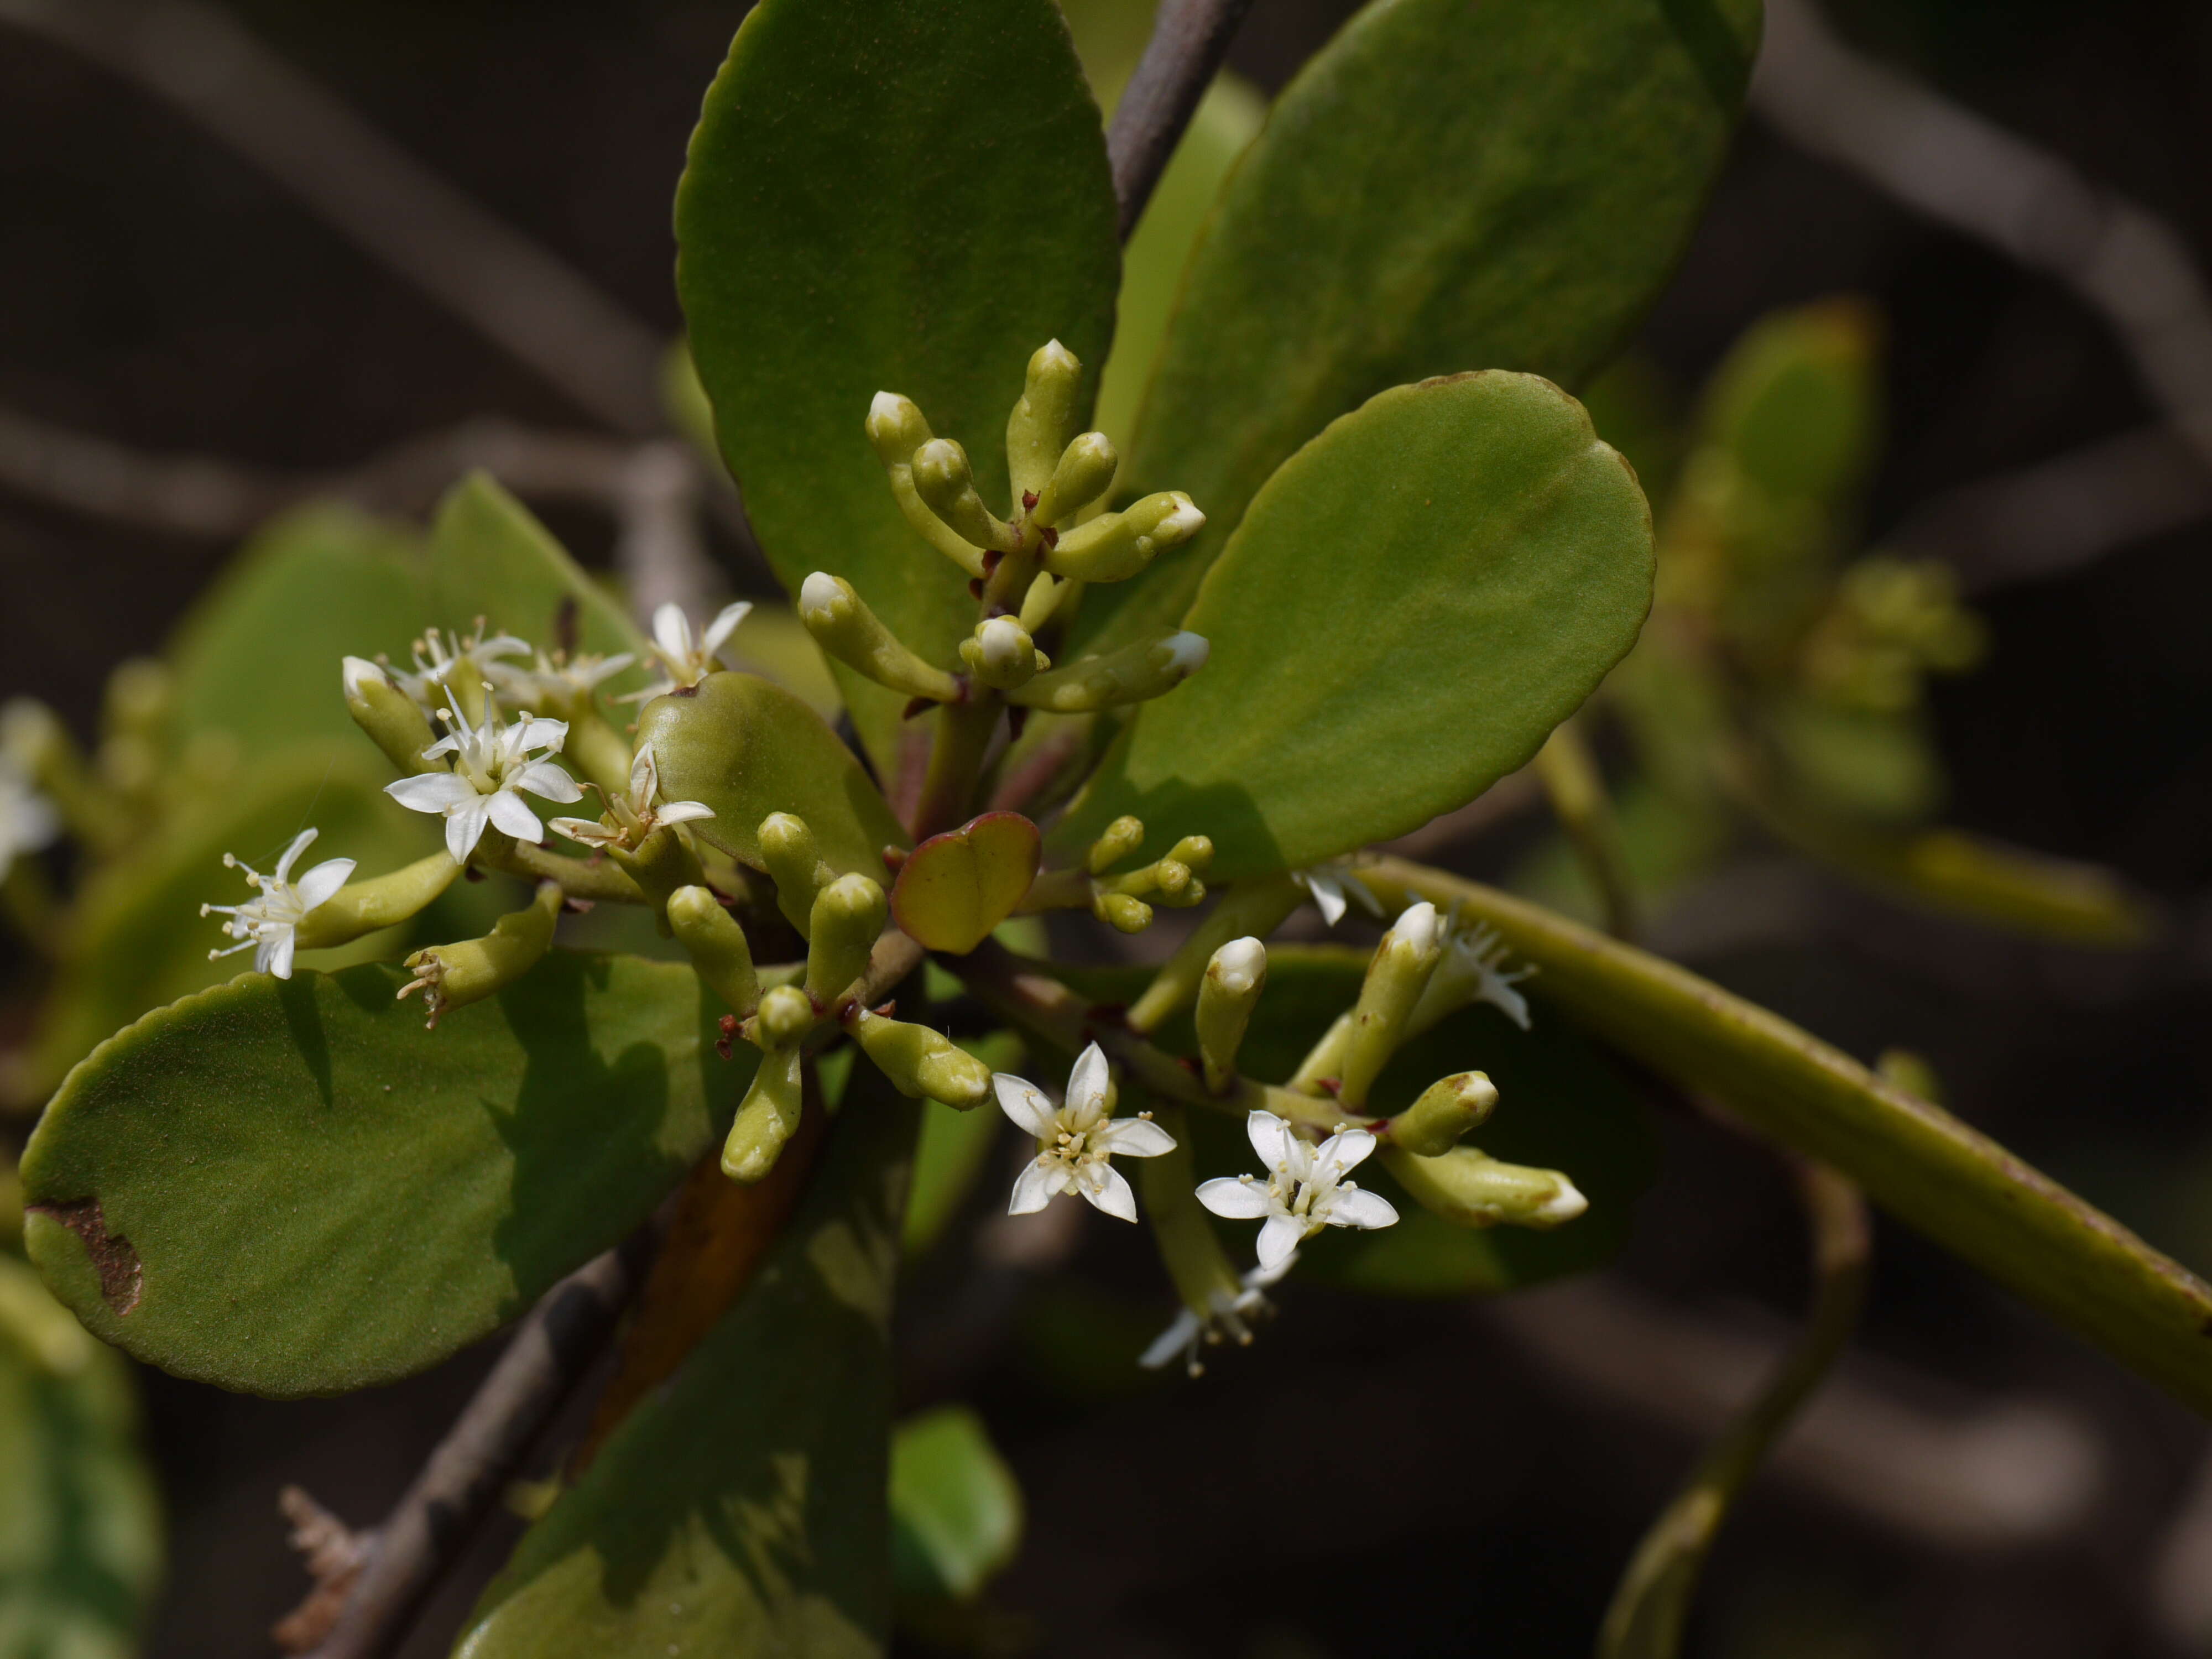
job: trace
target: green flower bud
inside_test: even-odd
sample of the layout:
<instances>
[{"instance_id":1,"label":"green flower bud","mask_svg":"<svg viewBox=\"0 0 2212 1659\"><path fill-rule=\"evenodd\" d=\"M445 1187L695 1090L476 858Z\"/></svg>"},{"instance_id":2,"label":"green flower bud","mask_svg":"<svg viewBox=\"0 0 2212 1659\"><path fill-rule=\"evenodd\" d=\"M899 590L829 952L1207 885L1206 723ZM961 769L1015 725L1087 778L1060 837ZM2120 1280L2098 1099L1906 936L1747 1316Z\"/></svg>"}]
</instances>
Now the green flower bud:
<instances>
[{"instance_id":1,"label":"green flower bud","mask_svg":"<svg viewBox=\"0 0 2212 1659\"><path fill-rule=\"evenodd\" d=\"M1024 392L1010 415L1006 434L1006 450L1014 502L1018 504L1026 494L1042 495L1074 433L1082 382L1082 365L1072 353L1054 339L1035 352L1027 367Z\"/></svg>"},{"instance_id":2,"label":"green flower bud","mask_svg":"<svg viewBox=\"0 0 2212 1659\"><path fill-rule=\"evenodd\" d=\"M1264 945L1258 938L1246 937L1229 941L1212 955L1199 988L1195 1022L1206 1086L1217 1094L1224 1091L1235 1074L1235 1060L1251 1016L1266 983L1267 960Z\"/></svg>"},{"instance_id":3,"label":"green flower bud","mask_svg":"<svg viewBox=\"0 0 2212 1659\"><path fill-rule=\"evenodd\" d=\"M975 579L985 575L981 550L966 541L930 511L915 488L911 464L915 452L933 440L933 434L920 410L908 399L890 392L877 393L866 426L871 441L884 466L896 499L911 529Z\"/></svg>"},{"instance_id":4,"label":"green flower bud","mask_svg":"<svg viewBox=\"0 0 2212 1659\"><path fill-rule=\"evenodd\" d=\"M1179 630L1100 656L1091 657L1039 676L1008 696L1012 702L1060 713L1079 713L1144 701L1164 695L1204 666L1210 648L1206 639L1195 634Z\"/></svg>"},{"instance_id":5,"label":"green flower bud","mask_svg":"<svg viewBox=\"0 0 2212 1659\"><path fill-rule=\"evenodd\" d=\"M1427 1088L1411 1107L1391 1121L1389 1130L1390 1145L1422 1158L1436 1158L1449 1152L1463 1135L1486 1119L1497 1103L1498 1090L1481 1072L1467 1072L1443 1078Z\"/></svg>"},{"instance_id":6,"label":"green flower bud","mask_svg":"<svg viewBox=\"0 0 2212 1659\"><path fill-rule=\"evenodd\" d=\"M558 884L541 881L529 907L501 918L490 934L482 939L431 947L412 953L404 962L416 976L397 994L401 998L423 992L428 1027L434 1030L445 1013L494 994L526 973L549 950L563 897Z\"/></svg>"},{"instance_id":7,"label":"green flower bud","mask_svg":"<svg viewBox=\"0 0 2212 1659\"><path fill-rule=\"evenodd\" d=\"M1125 1016L1131 1030L1145 1034L1153 1030L1192 999L1214 952L1229 940L1247 934L1264 939L1304 901L1304 893L1286 874L1235 885L1175 952ZM1121 823L1135 823L1127 818L1109 828L1109 836Z\"/></svg>"},{"instance_id":8,"label":"green flower bud","mask_svg":"<svg viewBox=\"0 0 2212 1659\"><path fill-rule=\"evenodd\" d=\"M820 858L814 836L804 820L788 813L774 813L763 821L757 834L762 859L775 885L779 909L804 938L808 934L815 897L822 888L836 878L836 872Z\"/></svg>"},{"instance_id":9,"label":"green flower bud","mask_svg":"<svg viewBox=\"0 0 2212 1659\"><path fill-rule=\"evenodd\" d=\"M678 889L666 902L665 915L678 941L682 945L700 977L741 1021L754 1016L760 1000L760 988L749 944L742 928L707 886L691 885Z\"/></svg>"},{"instance_id":10,"label":"green flower bud","mask_svg":"<svg viewBox=\"0 0 2212 1659\"><path fill-rule=\"evenodd\" d=\"M1565 1173L1502 1163L1472 1147L1456 1146L1435 1158L1418 1156L1388 1143L1381 1149L1384 1164L1411 1196L1443 1218L1457 1225L1479 1228L1504 1224L1546 1230L1577 1218L1588 1208L1588 1200Z\"/></svg>"},{"instance_id":11,"label":"green flower bud","mask_svg":"<svg viewBox=\"0 0 2212 1659\"><path fill-rule=\"evenodd\" d=\"M977 683L1000 690L1017 689L1050 666L1050 659L1035 647L1030 633L1013 617L994 617L978 624L972 636L960 644L961 655Z\"/></svg>"},{"instance_id":12,"label":"green flower bud","mask_svg":"<svg viewBox=\"0 0 2212 1659\"><path fill-rule=\"evenodd\" d=\"M461 872L462 865L442 850L381 877L345 884L337 892L303 915L295 928L295 950L325 949L343 945L412 918L441 896Z\"/></svg>"},{"instance_id":13,"label":"green flower bud","mask_svg":"<svg viewBox=\"0 0 2212 1659\"><path fill-rule=\"evenodd\" d=\"M933 1030L856 1008L846 1019L845 1025L866 1055L903 1094L915 1097L925 1096L959 1109L970 1109L993 1098L992 1074L989 1066Z\"/></svg>"},{"instance_id":14,"label":"green flower bud","mask_svg":"<svg viewBox=\"0 0 2212 1659\"><path fill-rule=\"evenodd\" d=\"M1122 512L1105 514L1060 536L1040 556L1044 568L1054 574L1091 581L1121 581L1139 574L1158 555L1189 540L1205 526L1206 519L1186 494L1164 491L1142 499Z\"/></svg>"},{"instance_id":15,"label":"green flower bud","mask_svg":"<svg viewBox=\"0 0 2212 1659\"><path fill-rule=\"evenodd\" d=\"M927 662L900 641L860 598L849 581L817 570L802 584L798 607L801 620L823 651L878 684L911 697L921 697L939 702L958 701L962 695L961 684L950 673Z\"/></svg>"},{"instance_id":16,"label":"green flower bud","mask_svg":"<svg viewBox=\"0 0 2212 1659\"><path fill-rule=\"evenodd\" d=\"M1140 933L1152 924L1152 908L1140 899L1127 894L1113 892L1100 892L1094 896L1091 908L1094 916L1123 934Z\"/></svg>"},{"instance_id":17,"label":"green flower bud","mask_svg":"<svg viewBox=\"0 0 2212 1659\"><path fill-rule=\"evenodd\" d=\"M1194 835L1181 838L1170 849L1166 858L1186 866L1195 875L1202 876L1210 867L1215 848L1209 836Z\"/></svg>"},{"instance_id":18,"label":"green flower bud","mask_svg":"<svg viewBox=\"0 0 2212 1659\"><path fill-rule=\"evenodd\" d=\"M1125 815L1114 820L1091 845L1085 859L1090 873L1102 876L1115 864L1135 853L1141 847L1146 833L1142 821L1133 816Z\"/></svg>"},{"instance_id":19,"label":"green flower bud","mask_svg":"<svg viewBox=\"0 0 2212 1659\"><path fill-rule=\"evenodd\" d=\"M1055 526L1107 493L1112 483L1119 461L1113 445L1103 433L1091 432L1079 435L1062 453L1031 514L1036 523Z\"/></svg>"},{"instance_id":20,"label":"green flower bud","mask_svg":"<svg viewBox=\"0 0 2212 1659\"><path fill-rule=\"evenodd\" d=\"M805 988L817 1002L825 1006L833 1004L866 969L872 951L887 921L888 902L881 884L858 873L842 876L821 889L811 908Z\"/></svg>"},{"instance_id":21,"label":"green flower bud","mask_svg":"<svg viewBox=\"0 0 2212 1659\"><path fill-rule=\"evenodd\" d=\"M733 1121L720 1160L724 1175L745 1185L758 1182L771 1171L787 1142L798 1127L803 1111L803 1055L796 1046L771 1049L762 1055L746 1094Z\"/></svg>"},{"instance_id":22,"label":"green flower bud","mask_svg":"<svg viewBox=\"0 0 2212 1659\"><path fill-rule=\"evenodd\" d=\"M921 500L937 517L975 546L1007 554L1019 546L1018 533L988 511L975 488L970 464L964 450L956 441L937 438L922 446L912 457L913 483Z\"/></svg>"},{"instance_id":23,"label":"green flower bud","mask_svg":"<svg viewBox=\"0 0 2212 1659\"><path fill-rule=\"evenodd\" d=\"M1419 902L1407 908L1385 935L1371 959L1341 1054L1338 1099L1351 1110L1363 1108L1370 1085L1404 1036L1408 1018L1443 954L1445 925L1432 904Z\"/></svg>"},{"instance_id":24,"label":"green flower bud","mask_svg":"<svg viewBox=\"0 0 2212 1659\"><path fill-rule=\"evenodd\" d=\"M865 428L880 461L887 467L909 465L915 452L935 437L922 411L912 400L894 392L878 392L872 400Z\"/></svg>"},{"instance_id":25,"label":"green flower bud","mask_svg":"<svg viewBox=\"0 0 2212 1659\"><path fill-rule=\"evenodd\" d=\"M423 752L437 740L422 708L393 683L380 665L350 655L343 661L342 680L347 708L353 718L403 775L414 775L442 769L438 762L423 759Z\"/></svg>"},{"instance_id":26,"label":"green flower bud","mask_svg":"<svg viewBox=\"0 0 2212 1659\"><path fill-rule=\"evenodd\" d=\"M1191 908L1203 902L1207 890L1189 866L1171 856L1102 883L1099 891L1148 898L1170 908ZM1211 844L1206 842L1206 854L1210 860Z\"/></svg>"},{"instance_id":27,"label":"green flower bud","mask_svg":"<svg viewBox=\"0 0 2212 1659\"><path fill-rule=\"evenodd\" d=\"M786 985L770 988L761 996L754 1018L753 1041L762 1048L770 1050L791 1047L812 1027L817 1018L813 1002L805 992L794 986Z\"/></svg>"}]
</instances>

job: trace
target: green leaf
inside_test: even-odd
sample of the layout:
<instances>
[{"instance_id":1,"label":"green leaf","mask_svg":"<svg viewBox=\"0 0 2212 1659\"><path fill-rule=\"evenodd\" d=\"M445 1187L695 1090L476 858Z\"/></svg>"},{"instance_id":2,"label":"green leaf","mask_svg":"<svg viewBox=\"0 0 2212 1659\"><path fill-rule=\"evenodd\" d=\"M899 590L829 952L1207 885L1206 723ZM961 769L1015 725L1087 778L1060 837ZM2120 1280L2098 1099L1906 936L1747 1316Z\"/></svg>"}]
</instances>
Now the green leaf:
<instances>
[{"instance_id":1,"label":"green leaf","mask_svg":"<svg viewBox=\"0 0 2212 1659\"><path fill-rule=\"evenodd\" d=\"M1134 489L1188 490L1215 528L1133 583L1088 596L1085 620L1100 641L1117 643L1180 617L1212 557L1273 471L1331 420L1389 386L1439 374L1490 368L1531 371L1571 386L1605 363L1672 273L1738 118L1758 32L1758 0L1377 0L1360 12L1280 95L1267 127L1228 185L1176 312L1124 481Z\"/></svg>"},{"instance_id":2,"label":"green leaf","mask_svg":"<svg viewBox=\"0 0 2212 1659\"><path fill-rule=\"evenodd\" d=\"M609 655L628 652L642 657L647 643L620 603L579 568L559 543L520 501L485 473L477 472L457 483L442 500L432 527L429 546L429 623L466 631L482 616L492 632L507 631L550 652L573 627L576 651ZM607 683L616 690L642 675L635 669Z\"/></svg>"},{"instance_id":3,"label":"green leaf","mask_svg":"<svg viewBox=\"0 0 2212 1659\"><path fill-rule=\"evenodd\" d=\"M971 0L954 12L924 0L764 0L746 16L705 105L677 199L678 286L723 453L743 489L751 526L776 573L792 592L817 568L848 579L878 616L926 659L948 665L975 615L959 573L906 527L863 428L873 394L889 389L915 399L938 432L966 446L987 501L1006 493L1001 437L1032 351L1056 337L1096 372L1106 356L1119 274L1115 205L1099 119L1060 15L1049 0ZM885 776L898 776L901 697L838 667L857 727Z\"/></svg>"},{"instance_id":4,"label":"green leaf","mask_svg":"<svg viewBox=\"0 0 2212 1659\"><path fill-rule=\"evenodd\" d=\"M861 1066L802 1207L745 1294L696 1348L665 1389L630 1416L580 1480L526 1535L483 1598L458 1650L459 1659L602 1659L610 1655L799 1655L809 1659L869 1659L884 1650L890 1619L888 1443L892 1390L889 1328L898 1229L915 1114Z\"/></svg>"},{"instance_id":5,"label":"green leaf","mask_svg":"<svg viewBox=\"0 0 2212 1659\"><path fill-rule=\"evenodd\" d=\"M1036 825L1018 813L995 811L921 842L902 865L890 901L899 927L927 949L958 955L971 951L1012 914L1036 877L1042 844Z\"/></svg>"},{"instance_id":6,"label":"green leaf","mask_svg":"<svg viewBox=\"0 0 2212 1659\"><path fill-rule=\"evenodd\" d=\"M175 1374L275 1397L332 1393L388 1381L430 1365L515 1316L562 1275L628 1234L727 1127L749 1071L714 1054L720 1009L688 967L556 951L515 986L425 1030L416 1006L394 1000L406 973L382 964L279 981L251 974L154 1012L102 1045L67 1079L32 1138L23 1162L29 1252L57 1292L96 1335Z\"/></svg>"},{"instance_id":7,"label":"green leaf","mask_svg":"<svg viewBox=\"0 0 2212 1659\"><path fill-rule=\"evenodd\" d=\"M1210 878L1228 880L1313 863L1415 828L1522 765L1632 646L1651 600L1650 515L1626 462L1595 437L1579 404L1534 376L1486 372L1393 389L1332 424L1272 477L1207 577L1184 623L1212 641L1205 670L1139 712L1054 835L1060 848L1078 847L1123 812L1142 818L1155 852L1188 833L1210 835L1216 850Z\"/></svg>"},{"instance_id":8,"label":"green leaf","mask_svg":"<svg viewBox=\"0 0 2212 1659\"><path fill-rule=\"evenodd\" d=\"M714 818L694 823L695 832L750 866L762 868L757 828L775 811L797 814L813 830L821 856L841 873L861 872L880 880L885 847L908 845L908 837L859 763L817 714L796 696L757 676L725 672L710 675L690 693L665 696L647 705L640 717L636 743L653 746L665 799L697 800L714 809Z\"/></svg>"},{"instance_id":9,"label":"green leaf","mask_svg":"<svg viewBox=\"0 0 2212 1659\"><path fill-rule=\"evenodd\" d=\"M892 1440L890 1489L895 1583L902 1594L970 1599L1018 1553L1024 1526L1024 1498L1016 1478L996 1451L981 1419L965 1407L945 1406L901 1423Z\"/></svg>"}]
</instances>

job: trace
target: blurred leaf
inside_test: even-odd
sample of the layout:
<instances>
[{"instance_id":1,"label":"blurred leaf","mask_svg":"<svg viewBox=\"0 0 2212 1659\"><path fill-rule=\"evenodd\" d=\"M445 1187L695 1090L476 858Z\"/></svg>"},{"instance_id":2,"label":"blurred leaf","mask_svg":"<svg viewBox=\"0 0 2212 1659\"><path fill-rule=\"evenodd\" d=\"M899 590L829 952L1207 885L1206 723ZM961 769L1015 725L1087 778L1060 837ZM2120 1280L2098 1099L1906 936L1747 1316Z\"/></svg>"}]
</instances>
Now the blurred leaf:
<instances>
[{"instance_id":1,"label":"blurred leaf","mask_svg":"<svg viewBox=\"0 0 2212 1659\"><path fill-rule=\"evenodd\" d=\"M1843 708L1806 696L1772 699L1763 709L1765 725L1788 772L1790 784L1816 810L1848 819L1895 825L1922 820L1940 808L1946 788L1941 765L1923 718L1913 714L1891 714Z\"/></svg>"},{"instance_id":2,"label":"blurred leaf","mask_svg":"<svg viewBox=\"0 0 2212 1659\"><path fill-rule=\"evenodd\" d=\"M714 1055L720 1009L688 968L557 951L498 997L458 1010L428 1032L414 1004L394 1000L406 973L380 964L281 981L251 974L151 1014L103 1045L69 1077L32 1138L23 1162L29 1252L57 1292L96 1335L177 1375L281 1398L361 1388L421 1370L511 1319L562 1275L628 1234L727 1126L750 1068Z\"/></svg>"},{"instance_id":3,"label":"blurred leaf","mask_svg":"<svg viewBox=\"0 0 2212 1659\"><path fill-rule=\"evenodd\" d=\"M858 762L821 718L794 695L756 676L725 672L709 676L690 693L657 697L640 714L636 742L653 748L665 799L697 800L714 809L714 818L694 823L693 831L750 866L761 868L757 828L773 812L796 813L812 829L822 857L841 873L862 872L878 881L884 873L883 852L887 846L908 844L906 834Z\"/></svg>"},{"instance_id":4,"label":"blurred leaf","mask_svg":"<svg viewBox=\"0 0 2212 1659\"><path fill-rule=\"evenodd\" d=\"M1032 351L1056 337L1097 373L1106 356L1120 272L1115 205L1097 111L1051 0L974 0L954 15L920 0L765 0L747 15L706 103L677 200L678 285L724 455L744 489L750 520L774 568L792 592L817 568L848 578L875 611L925 659L947 665L975 617L959 574L907 528L863 428L873 394L889 389L915 399L939 434L964 444L987 501L1006 498L1002 433ZM902 697L838 668L858 729L884 776L897 776Z\"/></svg>"},{"instance_id":5,"label":"blurred leaf","mask_svg":"<svg viewBox=\"0 0 2212 1659\"><path fill-rule=\"evenodd\" d=\"M1728 453L1744 481L1773 496L1806 497L1830 505L1858 484L1875 451L1881 393L1874 368L1881 326L1869 306L1845 298L1817 303L1765 317L1736 342L1707 386L1702 440Z\"/></svg>"},{"instance_id":6,"label":"blurred leaf","mask_svg":"<svg viewBox=\"0 0 2212 1659\"><path fill-rule=\"evenodd\" d=\"M890 902L898 927L927 949L961 955L972 951L1012 915L1036 878L1042 852L1037 826L1018 813L994 811L921 842L901 866Z\"/></svg>"},{"instance_id":7,"label":"blurred leaf","mask_svg":"<svg viewBox=\"0 0 2212 1659\"><path fill-rule=\"evenodd\" d=\"M963 1406L944 1406L898 1425L891 1445L890 1491L894 1580L900 1594L969 1600L1019 1553L1024 1522L1023 1496L1017 1479L994 1447L981 1419Z\"/></svg>"},{"instance_id":8,"label":"blurred leaf","mask_svg":"<svg viewBox=\"0 0 2212 1659\"><path fill-rule=\"evenodd\" d=\"M1143 819L1156 853L1185 834L1210 835L1216 848L1211 878L1226 880L1311 864L1415 828L1524 764L1633 643L1651 599L1652 560L1650 514L1630 470L1592 431L1580 405L1535 376L1486 372L1392 389L1331 425L1272 477L1208 576L1185 623L1212 645L1205 670L1164 697L1143 706L1055 832L1055 845L1077 848L1125 812Z\"/></svg>"},{"instance_id":9,"label":"blurred leaf","mask_svg":"<svg viewBox=\"0 0 2212 1659\"><path fill-rule=\"evenodd\" d=\"M1204 538L1133 582L1087 596L1085 623L1100 640L1116 643L1177 620L1256 492L1279 465L1332 420L1390 386L1443 373L1494 368L1531 371L1573 386L1616 351L1672 271L1734 131L1758 35L1758 0L1592 0L1566 7L1540 0L1379 0L1361 10L1281 94L1266 128L1231 179L1192 266L1143 412L1124 484L1137 490L1186 489L1213 523Z\"/></svg>"},{"instance_id":10,"label":"blurred leaf","mask_svg":"<svg viewBox=\"0 0 2212 1659\"><path fill-rule=\"evenodd\" d=\"M525 1537L483 1598L457 1651L461 1659L592 1659L669 1652L860 1659L882 1652L889 1627L890 1313L914 1113L863 1066L801 1207L755 1280L665 1389L629 1415L581 1479Z\"/></svg>"},{"instance_id":11,"label":"blurred leaf","mask_svg":"<svg viewBox=\"0 0 2212 1659\"><path fill-rule=\"evenodd\" d=\"M979 1178L1004 1124L1003 1117L991 1107L961 1111L935 1100L924 1102L915 1161L912 1194L905 1215L902 1250L908 1261L917 1260L935 1243ZM1018 1072L1024 1062L1024 1046L1015 1032L996 1031L959 1045L998 1072ZM848 1060L853 1050L843 1050Z\"/></svg>"},{"instance_id":12,"label":"blurred leaf","mask_svg":"<svg viewBox=\"0 0 2212 1659\"><path fill-rule=\"evenodd\" d=\"M492 632L507 631L550 653L572 625L578 651L599 654L643 653L646 642L620 602L582 571L557 541L520 501L485 473L476 472L455 485L441 501L429 535L430 623L466 631L482 616ZM635 667L607 683L605 690L619 690L645 677Z\"/></svg>"}]
</instances>

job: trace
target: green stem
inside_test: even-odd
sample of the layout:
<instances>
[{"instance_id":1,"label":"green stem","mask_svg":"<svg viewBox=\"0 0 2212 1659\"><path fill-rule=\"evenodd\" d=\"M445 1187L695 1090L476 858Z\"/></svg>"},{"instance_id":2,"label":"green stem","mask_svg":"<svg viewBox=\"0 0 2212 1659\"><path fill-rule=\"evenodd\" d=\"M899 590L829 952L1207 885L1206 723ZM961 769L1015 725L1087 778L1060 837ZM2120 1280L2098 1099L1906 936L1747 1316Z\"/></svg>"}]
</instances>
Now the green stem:
<instances>
[{"instance_id":1,"label":"green stem","mask_svg":"<svg viewBox=\"0 0 2212 1659\"><path fill-rule=\"evenodd\" d=\"M1621 939L1632 939L1637 932L1637 904L1618 825L1597 763L1571 719L1556 727L1534 761L1534 769L1561 829L1599 896L1608 932Z\"/></svg>"},{"instance_id":2,"label":"green stem","mask_svg":"<svg viewBox=\"0 0 2212 1659\"><path fill-rule=\"evenodd\" d=\"M998 694L977 686L969 702L941 704L937 716L938 725L922 790L915 809L912 831L917 841L958 826L968 818L1003 702Z\"/></svg>"},{"instance_id":3,"label":"green stem","mask_svg":"<svg viewBox=\"0 0 2212 1659\"><path fill-rule=\"evenodd\" d=\"M598 857L586 860L573 859L502 836L496 839L505 846L495 845L495 836L488 832L473 856L478 864L536 881L550 881L559 886L566 896L592 901L642 904L648 901L635 882L613 861Z\"/></svg>"}]
</instances>

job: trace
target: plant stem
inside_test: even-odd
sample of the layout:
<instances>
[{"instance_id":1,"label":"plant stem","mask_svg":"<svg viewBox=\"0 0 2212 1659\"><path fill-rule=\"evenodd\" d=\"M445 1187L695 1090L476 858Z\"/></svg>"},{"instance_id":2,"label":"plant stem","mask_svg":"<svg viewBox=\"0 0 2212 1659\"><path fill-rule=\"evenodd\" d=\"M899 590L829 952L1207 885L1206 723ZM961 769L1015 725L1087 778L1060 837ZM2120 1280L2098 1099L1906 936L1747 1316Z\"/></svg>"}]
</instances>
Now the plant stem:
<instances>
[{"instance_id":1,"label":"plant stem","mask_svg":"<svg viewBox=\"0 0 2212 1659\"><path fill-rule=\"evenodd\" d=\"M474 856L480 864L534 881L552 881L569 897L590 901L642 904L647 901L634 880L613 861L600 858L584 860L568 858L524 842L510 842L504 849L495 848L489 835Z\"/></svg>"},{"instance_id":2,"label":"plant stem","mask_svg":"<svg viewBox=\"0 0 2212 1659\"><path fill-rule=\"evenodd\" d=\"M967 819L1003 702L998 694L978 687L972 702L943 704L939 710L937 728L923 787L915 809L911 830L917 841L958 826Z\"/></svg>"},{"instance_id":3,"label":"plant stem","mask_svg":"<svg viewBox=\"0 0 2212 1659\"><path fill-rule=\"evenodd\" d=\"M1637 904L1619 830L1600 769L1572 720L1557 726L1532 763L1554 814L1600 899L1608 932L1618 939L1632 939L1638 932Z\"/></svg>"},{"instance_id":4,"label":"plant stem","mask_svg":"<svg viewBox=\"0 0 2212 1659\"><path fill-rule=\"evenodd\" d=\"M1120 232L1125 241L1133 230L1179 140L1224 59L1252 0L1162 0L1152 37L1117 105L1107 137L1113 182L1120 207Z\"/></svg>"}]
</instances>

